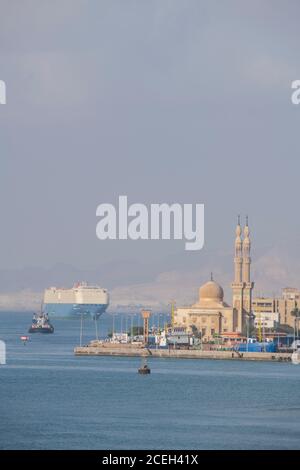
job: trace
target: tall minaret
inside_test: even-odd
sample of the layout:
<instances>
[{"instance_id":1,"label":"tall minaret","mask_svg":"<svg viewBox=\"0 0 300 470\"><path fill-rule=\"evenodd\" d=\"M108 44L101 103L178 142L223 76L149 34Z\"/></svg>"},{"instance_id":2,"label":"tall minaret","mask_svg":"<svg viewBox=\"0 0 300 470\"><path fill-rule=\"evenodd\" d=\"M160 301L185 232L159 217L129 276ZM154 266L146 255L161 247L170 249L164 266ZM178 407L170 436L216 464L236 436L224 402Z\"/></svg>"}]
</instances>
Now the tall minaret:
<instances>
[{"instance_id":1,"label":"tall minaret","mask_svg":"<svg viewBox=\"0 0 300 470\"><path fill-rule=\"evenodd\" d=\"M248 215L246 218L246 224L244 228L243 254L243 281L244 285L243 294L243 301L244 315L248 315L251 314L252 306L252 292L254 284L251 280L250 272L251 262L250 251L251 249L250 232L248 224Z\"/></svg>"},{"instance_id":2,"label":"tall minaret","mask_svg":"<svg viewBox=\"0 0 300 470\"><path fill-rule=\"evenodd\" d=\"M233 294L233 331L241 332L242 330L243 299L243 285L244 287L242 276L243 278L243 244L241 236L242 232L240 222L240 216L238 216L238 222L236 228L235 248L234 265L234 281L231 286Z\"/></svg>"},{"instance_id":3,"label":"tall minaret","mask_svg":"<svg viewBox=\"0 0 300 470\"><path fill-rule=\"evenodd\" d=\"M238 222L236 228L235 250L234 264L235 270L235 275L234 282L237 283L241 283L242 281L242 243L241 234L242 232L240 224L240 216L238 216Z\"/></svg>"},{"instance_id":4,"label":"tall minaret","mask_svg":"<svg viewBox=\"0 0 300 470\"><path fill-rule=\"evenodd\" d=\"M246 284L250 282L250 267L251 263L250 252L251 246L250 237L249 239L250 232L248 224L248 216L246 216L246 224L244 228L244 232L243 251L243 280Z\"/></svg>"}]
</instances>

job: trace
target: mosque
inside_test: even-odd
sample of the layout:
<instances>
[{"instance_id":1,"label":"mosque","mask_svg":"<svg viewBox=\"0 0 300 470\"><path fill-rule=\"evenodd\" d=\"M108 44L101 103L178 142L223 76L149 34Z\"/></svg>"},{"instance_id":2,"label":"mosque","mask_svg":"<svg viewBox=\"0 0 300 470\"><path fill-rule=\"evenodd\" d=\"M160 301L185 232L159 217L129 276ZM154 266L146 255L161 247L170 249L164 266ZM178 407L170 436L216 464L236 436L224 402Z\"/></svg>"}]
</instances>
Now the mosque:
<instances>
[{"instance_id":1,"label":"mosque","mask_svg":"<svg viewBox=\"0 0 300 470\"><path fill-rule=\"evenodd\" d=\"M244 333L246 328L247 321L251 318L252 297L252 293L254 285L250 278L251 259L250 254L251 245L250 238L250 233L247 217L243 232L239 217L236 229L234 264L234 280L231 285L232 293L232 306L228 305L224 300L224 292L222 287L218 283L214 281L212 275L210 280L200 287L199 292L199 298L196 304L185 307L178 307L174 312L174 327L185 327L187 331L192 331L195 326L201 334L202 339L209 341L217 334Z\"/></svg>"}]
</instances>

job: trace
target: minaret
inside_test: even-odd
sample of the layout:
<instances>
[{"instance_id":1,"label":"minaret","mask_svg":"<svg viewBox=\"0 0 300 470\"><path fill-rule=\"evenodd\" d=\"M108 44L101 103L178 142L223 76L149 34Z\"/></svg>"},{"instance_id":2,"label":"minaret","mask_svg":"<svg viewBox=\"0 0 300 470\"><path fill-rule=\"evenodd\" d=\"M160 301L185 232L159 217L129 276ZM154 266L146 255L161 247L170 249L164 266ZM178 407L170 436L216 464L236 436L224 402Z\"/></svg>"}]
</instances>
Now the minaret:
<instances>
[{"instance_id":1,"label":"minaret","mask_svg":"<svg viewBox=\"0 0 300 470\"><path fill-rule=\"evenodd\" d=\"M233 293L233 331L242 332L242 324L243 302L243 281L242 277L243 269L243 244L241 236L242 232L240 222L240 216L238 216L238 220L236 228L235 248L234 265L234 281L231 286Z\"/></svg>"},{"instance_id":2,"label":"minaret","mask_svg":"<svg viewBox=\"0 0 300 470\"><path fill-rule=\"evenodd\" d=\"M242 243L241 234L242 232L240 224L240 216L238 216L238 221L236 229L235 250L234 265L235 269L235 273L234 282L237 283L241 283L242 281Z\"/></svg>"},{"instance_id":3,"label":"minaret","mask_svg":"<svg viewBox=\"0 0 300 470\"><path fill-rule=\"evenodd\" d=\"M244 228L243 254L243 284L244 282L243 303L244 315L250 315L252 310L252 292L254 284L251 280L250 270L251 264L250 250L251 250L250 232L248 224L248 215L246 218L246 224Z\"/></svg>"},{"instance_id":4,"label":"minaret","mask_svg":"<svg viewBox=\"0 0 300 470\"><path fill-rule=\"evenodd\" d=\"M243 280L246 284L250 282L250 266L251 262L250 253L251 246L250 237L249 239L250 232L248 224L248 215L246 218L246 224L244 228L244 232L243 251Z\"/></svg>"}]
</instances>

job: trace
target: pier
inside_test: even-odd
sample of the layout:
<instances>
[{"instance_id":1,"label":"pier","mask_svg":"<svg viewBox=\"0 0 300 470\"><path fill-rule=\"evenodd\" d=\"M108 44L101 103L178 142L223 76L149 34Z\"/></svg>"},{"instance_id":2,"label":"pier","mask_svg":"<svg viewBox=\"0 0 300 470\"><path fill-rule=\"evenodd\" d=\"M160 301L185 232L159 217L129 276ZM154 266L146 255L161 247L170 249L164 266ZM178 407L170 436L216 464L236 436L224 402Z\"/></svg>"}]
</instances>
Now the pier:
<instances>
[{"instance_id":1,"label":"pier","mask_svg":"<svg viewBox=\"0 0 300 470\"><path fill-rule=\"evenodd\" d=\"M145 348L143 345L127 344L100 343L86 346L75 347L74 352L75 356L104 356L147 357L185 359L203 359L226 360L266 361L279 362L291 362L291 353L248 352L224 351L210 350L212 351L204 351L197 349L153 349Z\"/></svg>"}]
</instances>

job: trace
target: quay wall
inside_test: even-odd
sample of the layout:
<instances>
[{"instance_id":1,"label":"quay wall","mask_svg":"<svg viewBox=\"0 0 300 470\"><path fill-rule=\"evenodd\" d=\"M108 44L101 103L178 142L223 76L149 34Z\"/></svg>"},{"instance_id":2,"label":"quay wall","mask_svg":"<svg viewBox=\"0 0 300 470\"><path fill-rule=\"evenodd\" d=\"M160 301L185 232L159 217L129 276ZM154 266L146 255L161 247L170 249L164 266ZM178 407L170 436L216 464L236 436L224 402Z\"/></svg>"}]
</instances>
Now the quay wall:
<instances>
[{"instance_id":1,"label":"quay wall","mask_svg":"<svg viewBox=\"0 0 300 470\"><path fill-rule=\"evenodd\" d=\"M111 347L107 345L105 347L101 346L90 346L76 347L73 353L77 356L117 356L136 357L147 356L145 357L188 359L217 359L222 360L226 359L231 360L242 360L265 361L282 361L287 362L291 361L291 353L276 353L254 352L247 352L239 353L231 351L209 351L174 349L150 349L128 345L114 345Z\"/></svg>"}]
</instances>

